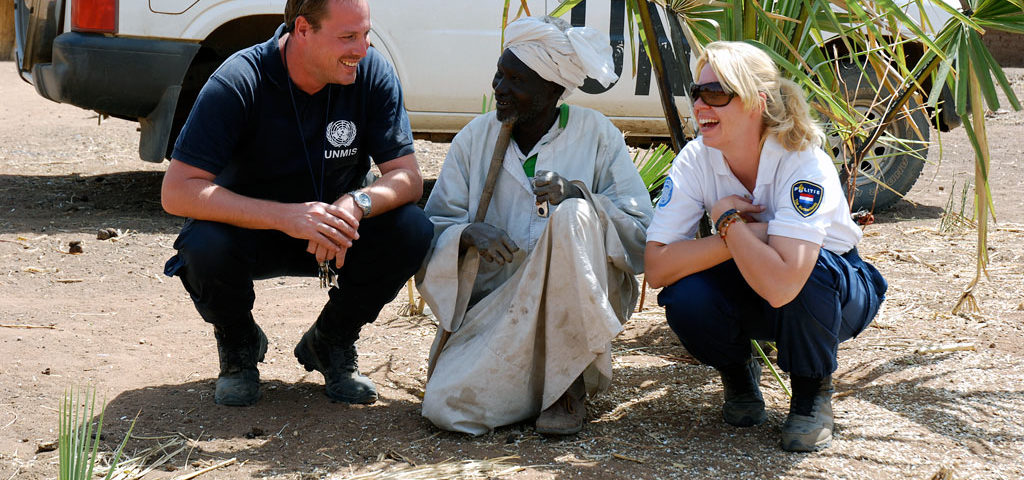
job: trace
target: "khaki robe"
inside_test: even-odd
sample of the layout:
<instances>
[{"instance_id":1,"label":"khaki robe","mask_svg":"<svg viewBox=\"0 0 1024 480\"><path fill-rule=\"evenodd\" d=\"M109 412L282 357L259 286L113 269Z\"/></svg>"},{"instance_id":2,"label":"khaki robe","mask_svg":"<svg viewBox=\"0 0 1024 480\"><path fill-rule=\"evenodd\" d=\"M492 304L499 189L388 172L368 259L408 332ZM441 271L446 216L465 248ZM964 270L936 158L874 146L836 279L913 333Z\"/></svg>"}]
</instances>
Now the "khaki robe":
<instances>
[{"instance_id":1,"label":"khaki robe","mask_svg":"<svg viewBox=\"0 0 1024 480\"><path fill-rule=\"evenodd\" d=\"M630 317L639 293L635 275L642 271L645 231L653 213L648 194L631 161L619 131L599 112L571 106L564 128L558 121L527 155L511 142L484 222L505 230L520 248L511 263L501 266L480 260L475 248L459 256L460 235L474 216L500 126L493 112L475 119L455 138L425 210L436 227L432 255L417 278L419 289L444 329L452 333L441 351L436 339L430 355L437 361L424 395L423 414L440 428L478 435L500 426L531 418L555 402L581 373L591 394L606 389L611 379L610 342ZM575 182L585 193L585 199L569 199L551 208L550 218L536 216L531 184L523 169L522 160L537 153L537 170L549 170Z\"/></svg>"}]
</instances>

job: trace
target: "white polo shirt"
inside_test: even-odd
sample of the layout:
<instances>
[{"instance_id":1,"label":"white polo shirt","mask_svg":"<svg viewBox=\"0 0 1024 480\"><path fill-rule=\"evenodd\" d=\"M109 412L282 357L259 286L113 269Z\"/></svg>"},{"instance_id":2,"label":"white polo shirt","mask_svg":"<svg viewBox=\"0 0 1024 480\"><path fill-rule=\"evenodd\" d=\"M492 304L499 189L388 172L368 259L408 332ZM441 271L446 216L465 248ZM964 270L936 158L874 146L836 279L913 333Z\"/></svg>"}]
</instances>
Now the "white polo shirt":
<instances>
[{"instance_id":1,"label":"white polo shirt","mask_svg":"<svg viewBox=\"0 0 1024 480\"><path fill-rule=\"evenodd\" d=\"M786 151L774 136L768 137L763 146L754 190L750 193L733 174L719 150L705 146L701 136L687 144L674 161L647 233L647 240L666 244L695 238L700 218L720 199L730 195L751 197L755 205L764 205L765 211L754 216L757 221L768 223L768 234L804 240L817 244L836 254L844 254L857 245L862 235L861 228L853 221L836 169L828 155L818 147L798 152Z\"/></svg>"}]
</instances>

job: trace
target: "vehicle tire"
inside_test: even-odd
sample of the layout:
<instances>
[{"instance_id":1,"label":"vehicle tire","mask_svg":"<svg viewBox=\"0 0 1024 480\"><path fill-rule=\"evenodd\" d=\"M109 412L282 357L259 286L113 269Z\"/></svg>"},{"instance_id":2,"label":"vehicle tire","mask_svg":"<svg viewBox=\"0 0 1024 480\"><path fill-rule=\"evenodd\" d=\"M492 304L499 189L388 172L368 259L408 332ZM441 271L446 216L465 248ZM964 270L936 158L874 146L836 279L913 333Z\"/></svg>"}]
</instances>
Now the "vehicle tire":
<instances>
[{"instance_id":1,"label":"vehicle tire","mask_svg":"<svg viewBox=\"0 0 1024 480\"><path fill-rule=\"evenodd\" d=\"M855 181L856 192L851 203L851 211L856 212L861 210L880 211L892 205L910 190L921 173L927 155L929 135L929 122L919 103L912 98L907 103L907 109L912 113L896 120L888 127L883 135L871 148L859 166ZM872 85L878 83L872 71L865 77L856 65L845 63L840 66L841 88L851 106L865 116L865 137L885 113L885 104L875 104L876 93ZM845 164L852 155L844 145L834 129L828 129L827 144L838 163ZM840 179L847 194L851 182L846 168L840 167ZM892 93L883 86L880 98L884 99ZM872 177L880 180L887 188L875 182Z\"/></svg>"},{"instance_id":2,"label":"vehicle tire","mask_svg":"<svg viewBox=\"0 0 1024 480\"><path fill-rule=\"evenodd\" d=\"M182 82L182 89L180 93L171 125L168 143L166 147L166 158L170 159L178 136L186 121L192 109L200 91L212 74L227 57L219 57L212 51L208 49L200 49L193 61Z\"/></svg>"}]
</instances>

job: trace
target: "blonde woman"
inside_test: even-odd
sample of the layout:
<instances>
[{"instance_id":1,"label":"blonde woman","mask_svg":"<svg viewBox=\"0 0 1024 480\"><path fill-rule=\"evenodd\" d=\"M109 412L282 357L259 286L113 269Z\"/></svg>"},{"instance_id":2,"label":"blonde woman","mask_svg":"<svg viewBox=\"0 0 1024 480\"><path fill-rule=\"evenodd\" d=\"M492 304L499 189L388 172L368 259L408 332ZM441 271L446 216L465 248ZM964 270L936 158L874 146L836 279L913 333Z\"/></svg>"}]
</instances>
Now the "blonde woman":
<instances>
[{"instance_id":1,"label":"blonde woman","mask_svg":"<svg viewBox=\"0 0 1024 480\"><path fill-rule=\"evenodd\" d=\"M795 83L782 78L770 57L756 47L742 42L715 42L708 45L697 64L698 82L690 91L701 135L685 147L675 160L648 232L645 260L646 278L654 287L663 287L658 303L665 306L668 323L691 354L719 371L724 387L723 417L727 423L746 428L766 421L764 401L759 390L760 365L751 355L750 339L775 340L779 349L778 364L791 375L793 396L782 432L782 448L791 451L815 451L829 446L833 427L831 374L837 369L837 344L857 335L871 322L883 300L887 284L874 267L861 260L856 249L862 231L854 223L836 171L828 155L820 148L822 132L812 119L803 93ZM717 235L696 239L698 222L706 210L715 223Z\"/></svg>"}]
</instances>

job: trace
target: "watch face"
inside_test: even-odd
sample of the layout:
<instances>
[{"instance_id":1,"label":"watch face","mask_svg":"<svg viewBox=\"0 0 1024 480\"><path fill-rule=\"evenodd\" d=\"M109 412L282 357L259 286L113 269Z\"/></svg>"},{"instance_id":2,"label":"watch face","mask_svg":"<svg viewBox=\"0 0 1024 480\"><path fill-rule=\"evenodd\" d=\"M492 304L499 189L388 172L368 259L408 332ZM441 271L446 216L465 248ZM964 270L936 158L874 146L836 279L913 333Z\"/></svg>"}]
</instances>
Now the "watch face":
<instances>
[{"instance_id":1,"label":"watch face","mask_svg":"<svg viewBox=\"0 0 1024 480\"><path fill-rule=\"evenodd\" d=\"M355 202L363 211L363 215L368 215L371 209L371 200L368 194L362 191L353 192L353 198Z\"/></svg>"}]
</instances>

